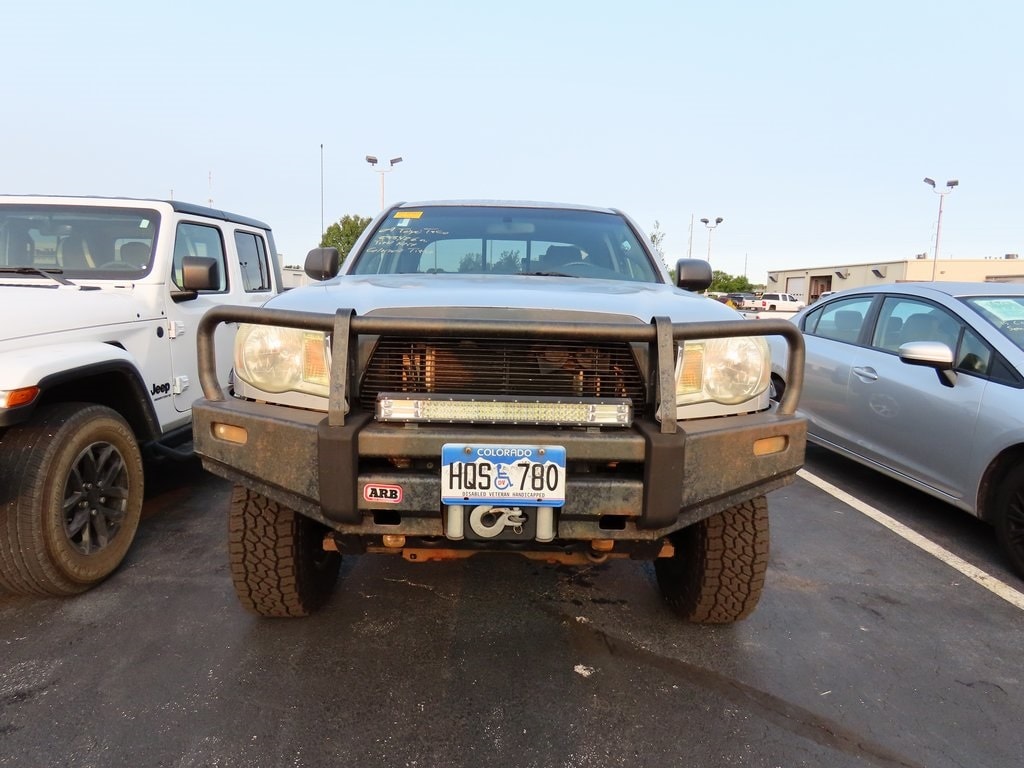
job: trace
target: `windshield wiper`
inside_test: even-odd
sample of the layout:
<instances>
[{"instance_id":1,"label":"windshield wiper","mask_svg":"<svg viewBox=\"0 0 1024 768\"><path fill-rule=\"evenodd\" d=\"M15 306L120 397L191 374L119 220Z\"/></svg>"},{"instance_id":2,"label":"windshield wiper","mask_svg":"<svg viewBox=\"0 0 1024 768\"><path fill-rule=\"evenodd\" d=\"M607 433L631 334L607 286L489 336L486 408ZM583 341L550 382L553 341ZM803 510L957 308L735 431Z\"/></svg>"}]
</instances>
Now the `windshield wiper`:
<instances>
[{"instance_id":1,"label":"windshield wiper","mask_svg":"<svg viewBox=\"0 0 1024 768\"><path fill-rule=\"evenodd\" d=\"M549 271L532 271L528 272L522 272L517 274L529 276L545 276L568 277L576 278L580 275L573 275L559 272Z\"/></svg>"},{"instance_id":2,"label":"windshield wiper","mask_svg":"<svg viewBox=\"0 0 1024 768\"><path fill-rule=\"evenodd\" d=\"M27 274L34 274L50 278L63 285L74 285L73 283L62 276L64 270L59 268L47 269L31 266L18 266L14 267L9 266L5 267L0 267L0 273Z\"/></svg>"}]
</instances>

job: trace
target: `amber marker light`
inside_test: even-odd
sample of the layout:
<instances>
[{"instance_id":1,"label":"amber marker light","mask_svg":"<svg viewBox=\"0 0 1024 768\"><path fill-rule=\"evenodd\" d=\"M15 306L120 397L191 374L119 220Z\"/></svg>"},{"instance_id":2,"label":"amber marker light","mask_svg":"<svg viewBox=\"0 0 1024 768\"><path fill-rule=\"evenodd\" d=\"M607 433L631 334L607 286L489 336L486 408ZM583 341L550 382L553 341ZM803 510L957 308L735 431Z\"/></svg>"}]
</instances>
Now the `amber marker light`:
<instances>
[{"instance_id":1,"label":"amber marker light","mask_svg":"<svg viewBox=\"0 0 1024 768\"><path fill-rule=\"evenodd\" d=\"M215 438L245 446L247 442L247 430L242 427L221 423L214 423L212 426L212 433Z\"/></svg>"},{"instance_id":2,"label":"amber marker light","mask_svg":"<svg viewBox=\"0 0 1024 768\"><path fill-rule=\"evenodd\" d=\"M756 440L753 445L753 453L756 457L778 453L784 451L788 446L788 437L784 435L763 438Z\"/></svg>"},{"instance_id":3,"label":"amber marker light","mask_svg":"<svg viewBox=\"0 0 1024 768\"><path fill-rule=\"evenodd\" d=\"M5 391L0 389L0 407L10 408L25 405L32 402L36 398L40 391L37 386L28 387Z\"/></svg>"}]
</instances>

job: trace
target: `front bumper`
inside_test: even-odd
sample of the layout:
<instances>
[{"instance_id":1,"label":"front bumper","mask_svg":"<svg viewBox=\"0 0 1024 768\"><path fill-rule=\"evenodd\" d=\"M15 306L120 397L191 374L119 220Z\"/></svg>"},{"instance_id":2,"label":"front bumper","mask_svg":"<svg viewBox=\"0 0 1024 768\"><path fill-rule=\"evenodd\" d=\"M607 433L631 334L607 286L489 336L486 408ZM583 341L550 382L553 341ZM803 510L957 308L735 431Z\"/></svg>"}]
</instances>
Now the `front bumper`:
<instances>
[{"instance_id":1,"label":"front bumper","mask_svg":"<svg viewBox=\"0 0 1024 768\"><path fill-rule=\"evenodd\" d=\"M570 540L596 539L651 540L789 483L803 462L806 428L805 419L771 412L682 423L675 433L664 434L654 422L637 421L632 429L598 432L489 427L484 433L478 428L448 425L407 427L374 423L368 415L350 414L344 426L331 426L322 414L279 406L232 400L216 402L201 399L193 407L195 445L208 471L251 488L344 534L444 536L440 481L441 446L447 442L482 442L501 444L555 444L565 446L569 466L565 505L557 513L557 539ZM368 501L365 497L366 486L395 485L402 490L399 502ZM382 464L399 456L410 468L381 469ZM244 436L245 444L214 436L226 433Z\"/></svg>"}]
</instances>

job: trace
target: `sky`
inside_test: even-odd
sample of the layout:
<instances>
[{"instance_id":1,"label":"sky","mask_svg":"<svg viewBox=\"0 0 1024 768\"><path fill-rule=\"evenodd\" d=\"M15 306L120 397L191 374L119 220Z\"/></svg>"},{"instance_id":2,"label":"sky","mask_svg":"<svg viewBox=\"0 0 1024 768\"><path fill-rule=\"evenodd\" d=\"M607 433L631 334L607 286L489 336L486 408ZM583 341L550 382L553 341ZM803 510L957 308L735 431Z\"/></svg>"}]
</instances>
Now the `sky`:
<instances>
[{"instance_id":1,"label":"sky","mask_svg":"<svg viewBox=\"0 0 1024 768\"><path fill-rule=\"evenodd\" d=\"M300 264L327 225L347 214L372 215L379 211L381 177L388 202L475 198L553 201L619 207L649 233L658 224L666 260L709 257L713 267L763 284L768 270L900 260L934 252L939 198L921 179L961 182L943 201L939 258L996 258L1024 251L1024 42L1024 2L919 0L633 1L518 0L514 4L449 0L378 3L214 0L153 3L123 0L36 0L4 4L0 192L186 199L269 222L285 264ZM365 162L365 155L404 159L383 177ZM712 234L699 221L724 218Z\"/></svg>"}]
</instances>

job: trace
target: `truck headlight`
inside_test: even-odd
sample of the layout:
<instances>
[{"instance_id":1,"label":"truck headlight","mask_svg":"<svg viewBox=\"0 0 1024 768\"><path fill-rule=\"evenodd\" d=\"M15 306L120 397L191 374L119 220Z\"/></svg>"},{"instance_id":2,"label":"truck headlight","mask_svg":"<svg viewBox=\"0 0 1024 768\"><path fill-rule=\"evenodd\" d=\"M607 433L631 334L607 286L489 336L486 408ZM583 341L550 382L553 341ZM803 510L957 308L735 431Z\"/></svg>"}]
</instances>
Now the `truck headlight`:
<instances>
[{"instance_id":1,"label":"truck headlight","mask_svg":"<svg viewBox=\"0 0 1024 768\"><path fill-rule=\"evenodd\" d=\"M763 337L738 337L685 342L677 360L676 371L676 405L685 405L710 401L728 405L738 404L756 397L768 388L770 377L770 357L767 343Z\"/></svg>"},{"instance_id":2,"label":"truck headlight","mask_svg":"<svg viewBox=\"0 0 1024 768\"><path fill-rule=\"evenodd\" d=\"M265 392L279 393L292 391L327 397L329 390L329 377L330 365L328 347L325 334L321 332L265 325L241 324L236 336L234 351L235 375L250 385Z\"/></svg>"}]
</instances>

